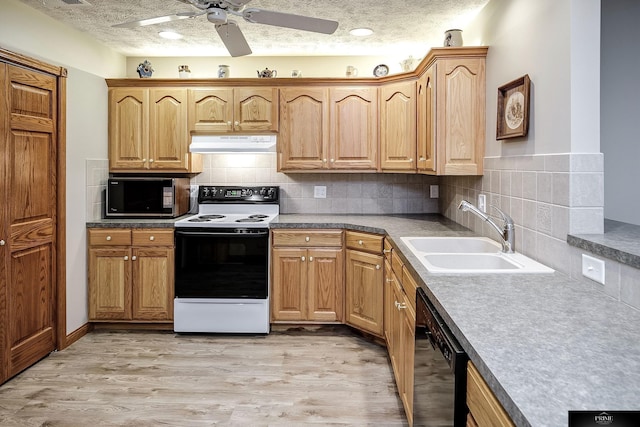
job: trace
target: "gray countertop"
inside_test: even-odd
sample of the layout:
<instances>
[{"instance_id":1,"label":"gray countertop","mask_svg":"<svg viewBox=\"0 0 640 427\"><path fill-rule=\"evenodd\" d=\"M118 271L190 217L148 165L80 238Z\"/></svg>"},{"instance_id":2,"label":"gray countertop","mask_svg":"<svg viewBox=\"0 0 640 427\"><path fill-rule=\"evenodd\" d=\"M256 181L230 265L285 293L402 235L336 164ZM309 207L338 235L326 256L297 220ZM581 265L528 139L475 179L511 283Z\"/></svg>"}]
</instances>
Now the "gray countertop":
<instances>
[{"instance_id":1,"label":"gray countertop","mask_svg":"<svg viewBox=\"0 0 640 427\"><path fill-rule=\"evenodd\" d=\"M582 249L587 250L597 255L614 260L632 267L640 269L640 226L605 219L604 224L604 234L568 235L567 243Z\"/></svg>"},{"instance_id":2,"label":"gray countertop","mask_svg":"<svg viewBox=\"0 0 640 427\"><path fill-rule=\"evenodd\" d=\"M640 312L629 307L588 286L584 286L559 273L545 274L439 275L427 271L400 238L404 236L457 236L474 235L471 231L439 215L297 215L283 214L270 224L270 228L336 228L386 234L459 341L516 424L520 426L561 426L567 424L568 410L640 410ZM95 227L170 227L175 220L104 220L86 224Z\"/></svg>"},{"instance_id":3,"label":"gray countertop","mask_svg":"<svg viewBox=\"0 0 640 427\"><path fill-rule=\"evenodd\" d=\"M469 230L437 215L411 216L325 215L281 215L271 228L342 228L387 234L444 319L516 424L520 426L561 426L567 424L568 410L640 410L640 312L559 273L546 274L437 275L427 271L400 238L404 236L448 236L473 235Z\"/></svg>"}]
</instances>

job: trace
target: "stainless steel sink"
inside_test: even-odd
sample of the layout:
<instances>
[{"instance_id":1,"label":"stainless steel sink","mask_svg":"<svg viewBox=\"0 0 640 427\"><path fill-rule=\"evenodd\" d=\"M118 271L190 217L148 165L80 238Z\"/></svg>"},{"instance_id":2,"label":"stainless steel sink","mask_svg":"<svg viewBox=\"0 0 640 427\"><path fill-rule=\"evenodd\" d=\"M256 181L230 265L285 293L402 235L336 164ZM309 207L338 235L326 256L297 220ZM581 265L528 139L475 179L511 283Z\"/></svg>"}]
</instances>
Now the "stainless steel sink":
<instances>
[{"instance_id":1,"label":"stainless steel sink","mask_svg":"<svg viewBox=\"0 0 640 427\"><path fill-rule=\"evenodd\" d=\"M501 245L493 240L482 237L402 237L401 239L416 256L428 271L436 273L467 273L471 274L492 273L552 273L554 270L538 262L519 253L505 253L501 251Z\"/></svg>"}]
</instances>

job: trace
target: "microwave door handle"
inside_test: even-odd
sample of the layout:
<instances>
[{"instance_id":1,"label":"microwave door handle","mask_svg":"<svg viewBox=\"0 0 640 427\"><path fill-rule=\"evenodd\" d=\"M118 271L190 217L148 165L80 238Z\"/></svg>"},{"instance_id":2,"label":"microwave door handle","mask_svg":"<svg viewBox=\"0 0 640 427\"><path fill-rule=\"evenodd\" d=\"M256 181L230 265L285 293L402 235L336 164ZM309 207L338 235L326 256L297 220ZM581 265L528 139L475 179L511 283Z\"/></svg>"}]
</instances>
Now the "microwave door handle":
<instances>
[{"instance_id":1,"label":"microwave door handle","mask_svg":"<svg viewBox=\"0 0 640 427\"><path fill-rule=\"evenodd\" d=\"M262 237L268 235L268 231L263 231L255 233L234 233L213 231L209 232L195 232L175 230L176 236L182 236L205 237L227 236L244 237L249 238L258 237Z\"/></svg>"}]
</instances>

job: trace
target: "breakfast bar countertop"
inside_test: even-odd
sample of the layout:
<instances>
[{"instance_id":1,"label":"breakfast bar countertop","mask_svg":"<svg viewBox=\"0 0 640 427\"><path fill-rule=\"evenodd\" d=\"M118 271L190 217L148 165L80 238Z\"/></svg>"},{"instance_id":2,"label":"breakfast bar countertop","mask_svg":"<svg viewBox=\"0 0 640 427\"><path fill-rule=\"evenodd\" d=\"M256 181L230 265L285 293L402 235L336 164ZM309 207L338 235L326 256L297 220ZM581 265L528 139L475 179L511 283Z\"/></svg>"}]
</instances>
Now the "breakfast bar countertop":
<instances>
[{"instance_id":1,"label":"breakfast bar countertop","mask_svg":"<svg viewBox=\"0 0 640 427\"><path fill-rule=\"evenodd\" d=\"M550 274L438 274L429 273L400 238L407 236L472 236L471 231L439 215L319 215L283 214L269 226L274 228L341 228L387 235L409 269L437 308L445 321L511 417L517 426L551 426L567 425L569 410L640 410L640 312L594 289L557 272Z\"/></svg>"}]
</instances>

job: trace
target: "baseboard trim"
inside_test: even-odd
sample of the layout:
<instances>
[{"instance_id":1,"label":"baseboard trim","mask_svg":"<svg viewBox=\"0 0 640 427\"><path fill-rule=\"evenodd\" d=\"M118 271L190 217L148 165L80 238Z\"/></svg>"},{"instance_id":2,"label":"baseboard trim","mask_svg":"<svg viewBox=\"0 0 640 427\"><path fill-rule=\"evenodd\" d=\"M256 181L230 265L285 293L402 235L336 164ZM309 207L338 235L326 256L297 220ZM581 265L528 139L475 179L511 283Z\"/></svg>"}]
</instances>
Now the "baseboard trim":
<instances>
[{"instance_id":1,"label":"baseboard trim","mask_svg":"<svg viewBox=\"0 0 640 427\"><path fill-rule=\"evenodd\" d=\"M69 346L81 338L88 333L94 328L90 323L86 323L65 337L65 342L59 346L59 351Z\"/></svg>"}]
</instances>

